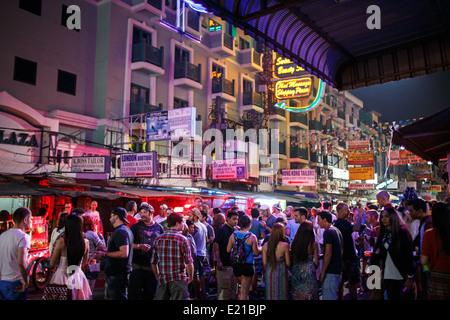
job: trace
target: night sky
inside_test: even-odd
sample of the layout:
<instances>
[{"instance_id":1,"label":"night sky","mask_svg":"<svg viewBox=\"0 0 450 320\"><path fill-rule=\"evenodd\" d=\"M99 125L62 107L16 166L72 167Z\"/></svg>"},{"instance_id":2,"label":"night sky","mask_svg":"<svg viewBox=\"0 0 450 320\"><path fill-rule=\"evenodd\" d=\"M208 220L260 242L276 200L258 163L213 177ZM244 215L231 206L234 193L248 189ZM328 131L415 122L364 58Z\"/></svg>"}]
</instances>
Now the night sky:
<instances>
[{"instance_id":1,"label":"night sky","mask_svg":"<svg viewBox=\"0 0 450 320\"><path fill-rule=\"evenodd\" d=\"M446 108L450 107L450 71L445 71L428 75L396 81L394 81L382 84L348 91L363 101L364 108L368 111L375 110L382 113L381 122L389 122L403 120L410 120L428 116Z\"/></svg>"}]
</instances>

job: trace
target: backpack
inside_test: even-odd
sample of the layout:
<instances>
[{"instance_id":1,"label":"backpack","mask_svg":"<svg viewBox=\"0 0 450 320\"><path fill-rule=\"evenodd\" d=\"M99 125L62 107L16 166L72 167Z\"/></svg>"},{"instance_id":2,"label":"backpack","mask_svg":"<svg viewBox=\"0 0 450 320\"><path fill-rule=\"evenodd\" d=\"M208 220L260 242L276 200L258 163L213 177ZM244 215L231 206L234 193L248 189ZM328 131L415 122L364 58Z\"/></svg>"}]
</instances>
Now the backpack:
<instances>
[{"instance_id":1,"label":"backpack","mask_svg":"<svg viewBox=\"0 0 450 320\"><path fill-rule=\"evenodd\" d=\"M239 239L236 234L237 233L234 233L235 241L232 246L230 254L230 258L231 264L240 264L245 263L246 260L250 252L248 254L245 252L245 248L244 244L247 239L251 234L252 233L248 233L241 239Z\"/></svg>"}]
</instances>

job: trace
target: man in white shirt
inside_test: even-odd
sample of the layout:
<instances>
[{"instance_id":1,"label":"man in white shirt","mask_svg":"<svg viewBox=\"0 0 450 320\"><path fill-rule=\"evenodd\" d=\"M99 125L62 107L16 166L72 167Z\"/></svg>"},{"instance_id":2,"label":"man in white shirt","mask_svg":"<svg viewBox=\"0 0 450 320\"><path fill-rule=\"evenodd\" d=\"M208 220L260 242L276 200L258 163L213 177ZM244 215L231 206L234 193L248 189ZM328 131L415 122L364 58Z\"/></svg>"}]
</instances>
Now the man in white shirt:
<instances>
[{"instance_id":1,"label":"man in white shirt","mask_svg":"<svg viewBox=\"0 0 450 320\"><path fill-rule=\"evenodd\" d=\"M189 212L189 219L193 221L196 227L196 231L193 237L196 244L197 256L197 263L196 267L194 271L194 281L193 281L196 298L200 300L206 300L206 284L204 275L206 270L208 266L207 253L207 249L206 245L208 233L206 226L200 221L201 217L201 211L197 208L192 208Z\"/></svg>"},{"instance_id":2,"label":"man in white shirt","mask_svg":"<svg viewBox=\"0 0 450 320\"><path fill-rule=\"evenodd\" d=\"M14 226L0 235L0 300L26 300L28 288L29 280L27 269L28 265L27 259L29 250L31 245L31 237L25 232L31 229L31 212L27 207L23 207L16 210L13 215Z\"/></svg>"}]
</instances>

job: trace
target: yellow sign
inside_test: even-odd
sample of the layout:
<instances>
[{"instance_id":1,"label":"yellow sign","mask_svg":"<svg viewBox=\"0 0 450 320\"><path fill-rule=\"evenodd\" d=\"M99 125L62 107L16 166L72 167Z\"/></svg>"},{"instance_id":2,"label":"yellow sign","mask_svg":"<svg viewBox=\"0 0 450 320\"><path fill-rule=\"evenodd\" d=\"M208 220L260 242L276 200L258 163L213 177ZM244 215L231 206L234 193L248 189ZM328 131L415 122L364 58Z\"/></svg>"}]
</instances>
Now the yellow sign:
<instances>
[{"instance_id":1,"label":"yellow sign","mask_svg":"<svg viewBox=\"0 0 450 320\"><path fill-rule=\"evenodd\" d=\"M349 174L349 180L369 180L374 178L374 168L370 166L371 167L350 167L348 168Z\"/></svg>"},{"instance_id":2,"label":"yellow sign","mask_svg":"<svg viewBox=\"0 0 450 320\"><path fill-rule=\"evenodd\" d=\"M296 75L305 72L305 69L295 64L290 60L286 58L280 57L279 56L276 60L275 67L275 75L279 77Z\"/></svg>"},{"instance_id":3,"label":"yellow sign","mask_svg":"<svg viewBox=\"0 0 450 320\"><path fill-rule=\"evenodd\" d=\"M365 153L350 152L348 155L348 164L351 165L373 165L373 152Z\"/></svg>"},{"instance_id":4,"label":"yellow sign","mask_svg":"<svg viewBox=\"0 0 450 320\"><path fill-rule=\"evenodd\" d=\"M276 84L276 91L275 89L276 98L281 100L284 99L296 98L308 96L310 94L312 85L312 81L311 77L306 77L302 78L278 81Z\"/></svg>"}]
</instances>

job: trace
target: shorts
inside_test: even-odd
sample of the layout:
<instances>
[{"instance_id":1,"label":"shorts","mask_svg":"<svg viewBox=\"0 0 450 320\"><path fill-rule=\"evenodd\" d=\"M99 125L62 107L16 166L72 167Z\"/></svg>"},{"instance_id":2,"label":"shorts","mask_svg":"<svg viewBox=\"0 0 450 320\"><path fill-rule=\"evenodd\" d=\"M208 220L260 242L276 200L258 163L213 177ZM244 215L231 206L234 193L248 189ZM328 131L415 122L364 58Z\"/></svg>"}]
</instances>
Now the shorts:
<instances>
[{"instance_id":1,"label":"shorts","mask_svg":"<svg viewBox=\"0 0 450 320\"><path fill-rule=\"evenodd\" d=\"M353 259L347 259L342 261L342 280L343 282L347 282L347 280L350 285L354 285L360 283L360 272L359 259L360 258L356 257Z\"/></svg>"},{"instance_id":2,"label":"shorts","mask_svg":"<svg viewBox=\"0 0 450 320\"><path fill-rule=\"evenodd\" d=\"M247 277L253 277L255 271L254 264L244 263L242 264L237 264L233 265L233 272L236 277L246 276Z\"/></svg>"},{"instance_id":3,"label":"shorts","mask_svg":"<svg viewBox=\"0 0 450 320\"><path fill-rule=\"evenodd\" d=\"M208 275L209 275L210 269L209 262L206 256L197 256L196 261L197 263L195 264L194 273L194 277L197 277L202 278Z\"/></svg>"}]
</instances>

